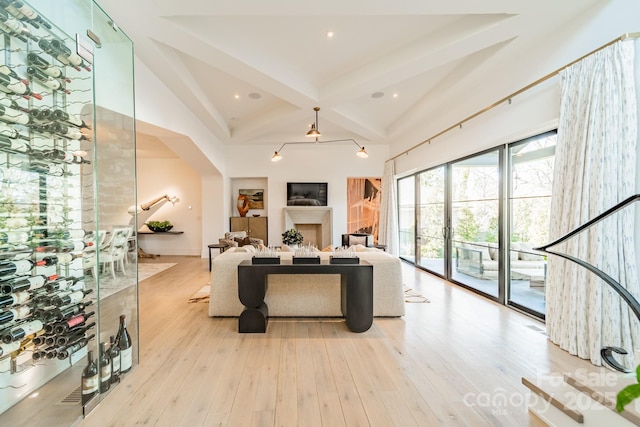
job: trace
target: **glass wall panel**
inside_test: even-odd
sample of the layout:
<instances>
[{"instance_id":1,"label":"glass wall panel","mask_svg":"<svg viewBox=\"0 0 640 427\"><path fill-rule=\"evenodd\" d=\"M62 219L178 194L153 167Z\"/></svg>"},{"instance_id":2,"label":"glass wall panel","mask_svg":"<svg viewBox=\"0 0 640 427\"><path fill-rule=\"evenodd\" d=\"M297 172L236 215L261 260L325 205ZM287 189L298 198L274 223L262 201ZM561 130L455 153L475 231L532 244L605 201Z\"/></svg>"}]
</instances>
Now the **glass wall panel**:
<instances>
[{"instance_id":1,"label":"glass wall panel","mask_svg":"<svg viewBox=\"0 0 640 427\"><path fill-rule=\"evenodd\" d=\"M452 242L452 279L477 290L497 298L498 294L498 281L499 249L498 245L499 203L499 150L494 150L450 164L452 176L451 180L452 200L451 206Z\"/></svg>"},{"instance_id":2,"label":"glass wall panel","mask_svg":"<svg viewBox=\"0 0 640 427\"><path fill-rule=\"evenodd\" d=\"M404 259L415 262L415 230L416 218L415 214L416 210L415 203L415 177L411 176L398 180L398 186L399 222L398 226L399 230L399 256Z\"/></svg>"},{"instance_id":3,"label":"glass wall panel","mask_svg":"<svg viewBox=\"0 0 640 427\"><path fill-rule=\"evenodd\" d=\"M17 140L0 148L0 259L3 263L0 294L14 294L20 317L0 324L3 340L10 334L10 347L0 346L0 425L52 425L72 425L120 384L108 363L99 361L99 342L109 347L109 337L118 331L120 315L125 314L133 345L130 349L124 340L121 360L131 353L133 366L137 363L137 276L135 231L135 141L132 43L91 0L32 0L20 3L20 10L6 7L7 21L25 31L0 33L5 68L21 77L20 83L11 86L24 93L6 93L2 95L15 111L0 117L3 134ZM6 260L17 261L19 269L7 269ZM14 289L13 284L29 288Z\"/></svg>"},{"instance_id":4,"label":"glass wall panel","mask_svg":"<svg viewBox=\"0 0 640 427\"><path fill-rule=\"evenodd\" d=\"M543 315L545 310L546 257L531 249L548 242L549 221L556 135L554 131L509 146L510 172L510 194L509 198L510 216L510 273L509 302Z\"/></svg>"},{"instance_id":5,"label":"glass wall panel","mask_svg":"<svg viewBox=\"0 0 640 427\"><path fill-rule=\"evenodd\" d=\"M444 276L445 272L445 191L445 166L423 172L418 175L419 190L418 195L418 231L417 235L418 251L416 255L416 263L421 266L433 272Z\"/></svg>"}]
</instances>

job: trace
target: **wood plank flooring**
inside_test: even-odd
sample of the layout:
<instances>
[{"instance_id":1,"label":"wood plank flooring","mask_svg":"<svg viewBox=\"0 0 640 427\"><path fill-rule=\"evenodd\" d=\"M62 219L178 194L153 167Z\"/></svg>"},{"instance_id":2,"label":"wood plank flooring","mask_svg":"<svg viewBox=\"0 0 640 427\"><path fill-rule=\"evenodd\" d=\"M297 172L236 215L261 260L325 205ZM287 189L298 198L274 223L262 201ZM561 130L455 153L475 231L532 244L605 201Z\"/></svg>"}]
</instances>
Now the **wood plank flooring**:
<instances>
[{"instance_id":1,"label":"wood plank flooring","mask_svg":"<svg viewBox=\"0 0 640 427\"><path fill-rule=\"evenodd\" d=\"M125 426L385 426L537 426L542 424L527 411L527 390L521 383L521 376L534 377L538 374L597 370L590 363L571 356L548 341L542 323L436 278L407 264L403 266L404 284L430 299L430 303L407 303L407 314L402 318L376 318L370 331L359 334L350 332L341 319L309 319L271 318L266 334L237 334L237 318L208 318L206 303L187 303L188 298L209 280L208 259L163 256L158 262L178 262L177 266L140 284L140 364L78 425L82 427Z\"/></svg>"}]
</instances>

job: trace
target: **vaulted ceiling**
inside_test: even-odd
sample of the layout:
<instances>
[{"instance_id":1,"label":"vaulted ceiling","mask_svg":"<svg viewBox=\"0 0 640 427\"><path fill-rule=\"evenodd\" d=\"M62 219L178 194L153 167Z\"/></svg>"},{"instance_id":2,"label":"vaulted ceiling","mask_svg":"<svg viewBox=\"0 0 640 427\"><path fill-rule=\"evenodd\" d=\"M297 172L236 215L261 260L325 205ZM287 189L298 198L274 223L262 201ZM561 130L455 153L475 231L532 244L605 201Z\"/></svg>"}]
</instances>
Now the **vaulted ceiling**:
<instances>
[{"instance_id":1,"label":"vaulted ceiling","mask_svg":"<svg viewBox=\"0 0 640 427\"><path fill-rule=\"evenodd\" d=\"M321 107L318 124L324 139L353 138L367 144L391 144L403 138L427 138L420 131L421 125L438 111L444 100L463 102L462 94L482 85L481 76L507 74L511 63L535 43L600 1L453 0L326 0L313 2L304 0L103 0L99 2L135 43L135 53L182 102L226 145L272 144L301 139L314 119L313 107ZM507 93L495 93L497 100Z\"/></svg>"}]
</instances>

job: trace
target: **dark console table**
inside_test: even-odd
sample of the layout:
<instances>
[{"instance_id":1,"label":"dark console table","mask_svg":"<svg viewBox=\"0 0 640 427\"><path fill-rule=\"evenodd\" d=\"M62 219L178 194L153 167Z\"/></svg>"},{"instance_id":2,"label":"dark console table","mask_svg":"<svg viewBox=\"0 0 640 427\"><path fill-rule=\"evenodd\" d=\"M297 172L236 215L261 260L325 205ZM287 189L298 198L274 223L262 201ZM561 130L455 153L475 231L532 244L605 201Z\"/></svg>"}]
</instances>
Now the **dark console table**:
<instances>
[{"instance_id":1,"label":"dark console table","mask_svg":"<svg viewBox=\"0 0 640 427\"><path fill-rule=\"evenodd\" d=\"M267 290L267 275L272 274L293 274L297 275L314 274L335 274L341 276L341 311L346 320L347 327L354 332L363 332L369 329L373 321L373 266L362 259L360 264L329 264L327 260L322 264L293 264L283 259L282 264L252 264L250 260L244 260L238 266L238 292L240 301L245 307L239 318L239 333L266 333L268 318L268 308L264 300ZM300 291L304 293L304 283L301 283Z\"/></svg>"}]
</instances>

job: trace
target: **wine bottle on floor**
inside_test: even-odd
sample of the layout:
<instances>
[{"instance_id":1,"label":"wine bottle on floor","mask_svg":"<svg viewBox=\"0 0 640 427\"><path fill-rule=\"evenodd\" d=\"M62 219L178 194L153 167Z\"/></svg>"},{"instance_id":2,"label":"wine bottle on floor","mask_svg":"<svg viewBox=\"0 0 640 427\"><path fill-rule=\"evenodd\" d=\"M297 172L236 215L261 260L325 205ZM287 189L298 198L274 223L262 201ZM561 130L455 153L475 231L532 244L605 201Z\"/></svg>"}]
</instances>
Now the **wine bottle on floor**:
<instances>
[{"instance_id":1,"label":"wine bottle on floor","mask_svg":"<svg viewBox=\"0 0 640 427\"><path fill-rule=\"evenodd\" d=\"M100 369L100 384L99 389L100 393L104 393L110 389L112 370L112 365L105 342L100 342L100 357L99 361Z\"/></svg>"},{"instance_id":2,"label":"wine bottle on floor","mask_svg":"<svg viewBox=\"0 0 640 427\"><path fill-rule=\"evenodd\" d=\"M132 365L132 343L131 338L126 328L125 315L120 315L120 319L119 328L115 338L115 342L120 350L120 374L127 373L131 369Z\"/></svg>"},{"instance_id":3,"label":"wine bottle on floor","mask_svg":"<svg viewBox=\"0 0 640 427\"><path fill-rule=\"evenodd\" d=\"M95 396L99 388L98 371L97 365L93 359L93 351L89 350L87 353L88 364L83 371L82 376L81 386L82 400L82 405L85 405L91 398Z\"/></svg>"},{"instance_id":4,"label":"wine bottle on floor","mask_svg":"<svg viewBox=\"0 0 640 427\"><path fill-rule=\"evenodd\" d=\"M115 342L114 336L110 336L110 346L108 352L112 362L112 372L111 383L114 384L119 382L120 378L120 350Z\"/></svg>"}]
</instances>

